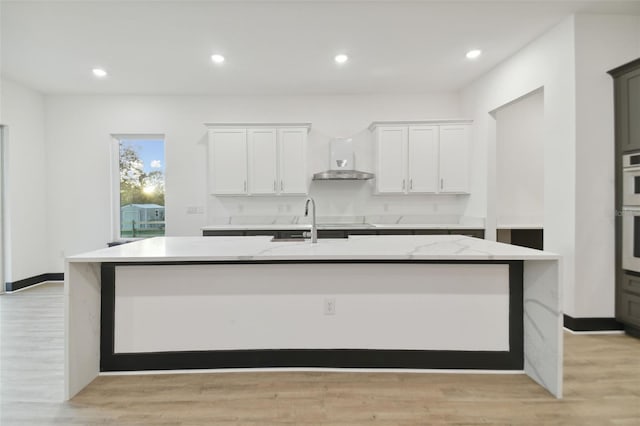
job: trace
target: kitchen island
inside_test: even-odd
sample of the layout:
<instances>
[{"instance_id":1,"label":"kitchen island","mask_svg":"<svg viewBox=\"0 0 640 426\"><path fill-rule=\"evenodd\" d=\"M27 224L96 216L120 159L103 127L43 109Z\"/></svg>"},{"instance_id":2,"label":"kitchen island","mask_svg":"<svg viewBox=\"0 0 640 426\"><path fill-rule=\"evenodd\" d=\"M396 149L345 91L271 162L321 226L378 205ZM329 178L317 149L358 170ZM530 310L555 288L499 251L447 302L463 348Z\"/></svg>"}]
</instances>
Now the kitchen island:
<instances>
[{"instance_id":1,"label":"kitchen island","mask_svg":"<svg viewBox=\"0 0 640 426\"><path fill-rule=\"evenodd\" d=\"M242 368L334 368L479 371L477 370L524 372L558 398L562 396L562 321L558 255L454 234L427 236L353 236L346 239L325 239L314 245L307 241L272 242L270 237L165 237L148 239L67 258L65 276L65 374L66 398L72 398L101 372L118 371Z\"/></svg>"}]
</instances>

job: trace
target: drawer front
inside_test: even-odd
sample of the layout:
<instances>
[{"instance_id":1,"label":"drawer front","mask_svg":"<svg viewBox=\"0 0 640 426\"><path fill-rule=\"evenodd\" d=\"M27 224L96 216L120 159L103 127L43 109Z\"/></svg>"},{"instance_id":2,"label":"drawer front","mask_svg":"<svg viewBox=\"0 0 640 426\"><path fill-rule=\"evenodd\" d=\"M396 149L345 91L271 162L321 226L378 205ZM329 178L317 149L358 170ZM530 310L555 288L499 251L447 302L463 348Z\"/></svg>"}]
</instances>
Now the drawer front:
<instances>
[{"instance_id":1,"label":"drawer front","mask_svg":"<svg viewBox=\"0 0 640 426\"><path fill-rule=\"evenodd\" d=\"M304 237L304 233L307 232L307 233L311 231L307 230L282 230L284 231L279 231L277 234L277 238L284 239L292 239L296 238L303 239Z\"/></svg>"},{"instance_id":2,"label":"drawer front","mask_svg":"<svg viewBox=\"0 0 640 426\"><path fill-rule=\"evenodd\" d=\"M245 236L270 236L274 237L278 235L278 231L272 230L248 230L245 232Z\"/></svg>"},{"instance_id":3,"label":"drawer front","mask_svg":"<svg viewBox=\"0 0 640 426\"><path fill-rule=\"evenodd\" d=\"M318 230L318 238L325 238L336 239L347 238L348 236L347 232L343 230L328 230L324 229L326 230Z\"/></svg>"},{"instance_id":4,"label":"drawer front","mask_svg":"<svg viewBox=\"0 0 640 426\"><path fill-rule=\"evenodd\" d=\"M366 229L356 229L352 230L347 230L346 232L349 236L354 235L361 235L359 236L366 235L377 235L377 231L376 230Z\"/></svg>"},{"instance_id":5,"label":"drawer front","mask_svg":"<svg viewBox=\"0 0 640 426\"><path fill-rule=\"evenodd\" d=\"M203 236L245 236L245 231L229 230L204 230L203 232Z\"/></svg>"},{"instance_id":6,"label":"drawer front","mask_svg":"<svg viewBox=\"0 0 640 426\"><path fill-rule=\"evenodd\" d=\"M449 232L451 233L449 234L461 235L478 238L480 239L484 239L484 230L462 230L456 231L458 230L453 230Z\"/></svg>"},{"instance_id":7,"label":"drawer front","mask_svg":"<svg viewBox=\"0 0 640 426\"><path fill-rule=\"evenodd\" d=\"M622 291L625 292L636 293L634 294L640 295L640 276L636 276L627 274L623 274L621 288Z\"/></svg>"},{"instance_id":8,"label":"drawer front","mask_svg":"<svg viewBox=\"0 0 640 426\"><path fill-rule=\"evenodd\" d=\"M414 232L415 235L448 235L450 231L443 229L416 229Z\"/></svg>"},{"instance_id":9,"label":"drawer front","mask_svg":"<svg viewBox=\"0 0 640 426\"><path fill-rule=\"evenodd\" d=\"M620 319L624 322L629 323L637 327L640 327L640 295L633 294L624 292L620 296L620 300L619 313Z\"/></svg>"},{"instance_id":10,"label":"drawer front","mask_svg":"<svg viewBox=\"0 0 640 426\"><path fill-rule=\"evenodd\" d=\"M414 230L408 229L380 229L378 232L379 235L412 235L414 234Z\"/></svg>"}]
</instances>

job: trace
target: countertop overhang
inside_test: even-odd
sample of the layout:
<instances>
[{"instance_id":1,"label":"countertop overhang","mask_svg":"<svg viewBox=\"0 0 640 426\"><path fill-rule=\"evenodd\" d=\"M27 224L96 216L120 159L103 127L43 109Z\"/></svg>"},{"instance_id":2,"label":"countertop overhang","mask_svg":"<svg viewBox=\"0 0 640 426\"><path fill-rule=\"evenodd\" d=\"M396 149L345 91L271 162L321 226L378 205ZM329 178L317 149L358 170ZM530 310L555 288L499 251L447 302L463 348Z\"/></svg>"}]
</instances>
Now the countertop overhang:
<instances>
[{"instance_id":1,"label":"countertop overhang","mask_svg":"<svg viewBox=\"0 0 640 426\"><path fill-rule=\"evenodd\" d=\"M351 236L345 239L322 239L314 245L309 240L272 242L270 236L242 237L156 237L67 257L67 262L132 262L249 261L321 261L412 260L551 260L561 258L557 254L460 235L394 235L390 236Z\"/></svg>"}]
</instances>

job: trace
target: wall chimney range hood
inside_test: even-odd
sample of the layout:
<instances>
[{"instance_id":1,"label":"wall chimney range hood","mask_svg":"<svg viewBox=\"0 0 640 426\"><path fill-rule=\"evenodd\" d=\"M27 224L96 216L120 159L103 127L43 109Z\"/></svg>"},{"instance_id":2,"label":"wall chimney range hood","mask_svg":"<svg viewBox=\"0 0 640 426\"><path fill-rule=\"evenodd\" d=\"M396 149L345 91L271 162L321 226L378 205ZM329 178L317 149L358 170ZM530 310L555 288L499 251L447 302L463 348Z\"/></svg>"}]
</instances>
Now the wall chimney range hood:
<instances>
[{"instance_id":1,"label":"wall chimney range hood","mask_svg":"<svg viewBox=\"0 0 640 426\"><path fill-rule=\"evenodd\" d=\"M352 139L348 138L335 138L330 143L330 169L326 171L313 174L313 180L366 180L374 178L374 174L366 172L355 170L355 158L353 148Z\"/></svg>"}]
</instances>

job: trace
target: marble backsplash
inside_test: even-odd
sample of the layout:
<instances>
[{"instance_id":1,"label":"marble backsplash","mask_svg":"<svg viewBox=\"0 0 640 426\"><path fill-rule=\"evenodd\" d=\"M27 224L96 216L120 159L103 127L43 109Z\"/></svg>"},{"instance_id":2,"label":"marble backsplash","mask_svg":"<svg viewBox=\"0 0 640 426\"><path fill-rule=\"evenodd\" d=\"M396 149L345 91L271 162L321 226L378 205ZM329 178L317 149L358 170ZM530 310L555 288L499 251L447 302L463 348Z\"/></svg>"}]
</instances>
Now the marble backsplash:
<instances>
[{"instance_id":1,"label":"marble backsplash","mask_svg":"<svg viewBox=\"0 0 640 426\"><path fill-rule=\"evenodd\" d=\"M451 215L370 215L364 216L317 216L317 223L322 224L329 224L354 223L361 224L365 223L374 224L457 224L476 226L479 228L484 228L484 219L480 218ZM311 222L311 218L297 215L277 215L273 216L259 215L238 215L234 216L222 216L214 217L208 225L268 225L307 224Z\"/></svg>"}]
</instances>

